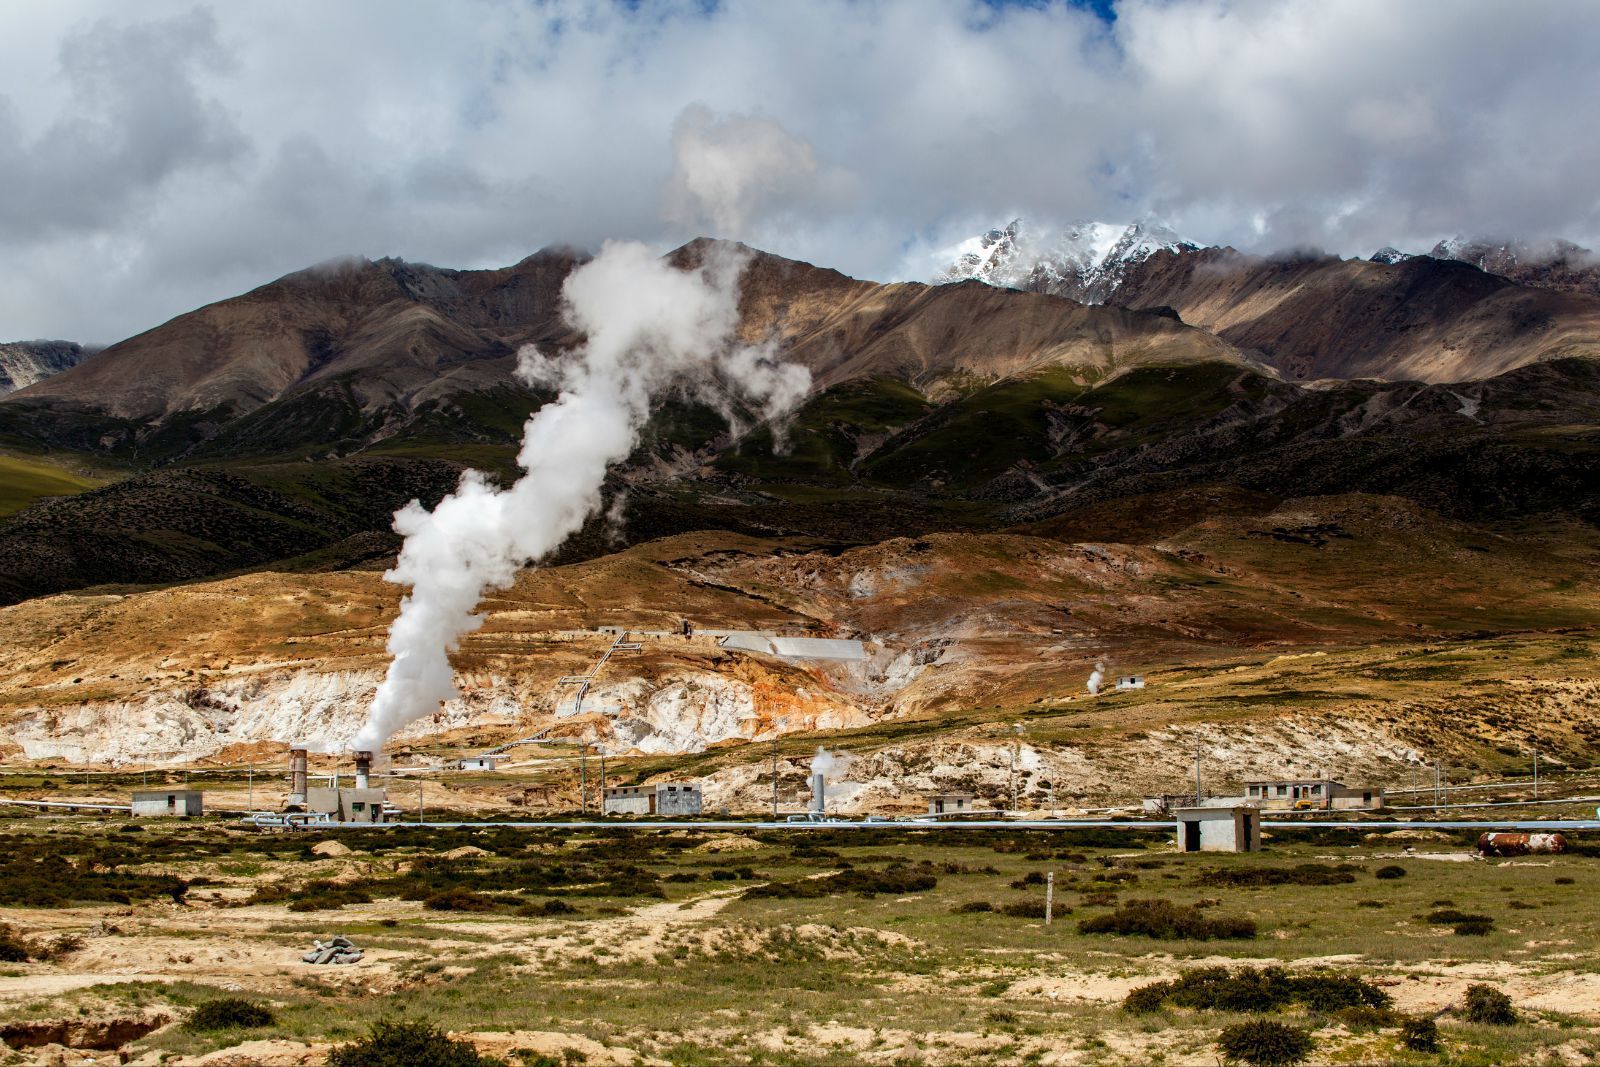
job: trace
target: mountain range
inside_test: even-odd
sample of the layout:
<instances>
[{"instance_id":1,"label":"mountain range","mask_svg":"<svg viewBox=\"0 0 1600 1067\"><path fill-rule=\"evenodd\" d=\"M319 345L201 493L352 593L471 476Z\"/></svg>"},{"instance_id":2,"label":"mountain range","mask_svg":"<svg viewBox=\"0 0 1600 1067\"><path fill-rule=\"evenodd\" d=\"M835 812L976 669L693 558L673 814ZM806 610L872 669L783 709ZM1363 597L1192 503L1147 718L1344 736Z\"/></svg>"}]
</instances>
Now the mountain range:
<instances>
[{"instance_id":1,"label":"mountain range","mask_svg":"<svg viewBox=\"0 0 1600 1067\"><path fill-rule=\"evenodd\" d=\"M1560 277L1514 279L1454 258L1402 257L1384 263L1316 255L1265 257L1193 245L1154 225L1077 227L1058 240L1036 241L1016 223L976 240L941 284L880 284L750 249L741 285L741 335L771 340L814 373L814 392L794 417L783 449L765 427L734 441L716 412L677 399L661 404L639 450L607 487L626 515L621 525L596 520L562 550L561 559L582 558L662 535L707 528L855 544L939 530L1017 530L1070 539L1159 537L1164 529L1262 500L1354 492L1391 494L1465 521L1512 522L1558 514L1600 520L1600 297ZM0 447L12 456L94 470L104 487L40 500L0 523L0 600L98 585L176 582L258 568L312 570L381 564L397 547L388 516L408 499L437 500L469 465L509 477L523 420L549 398L512 376L517 347L533 343L558 356L578 341L559 318L561 285L585 254L551 247L503 269L459 271L390 259L341 261L298 272L129 338L0 400ZM669 254L678 265L694 264L709 246L697 240Z\"/></svg>"}]
</instances>

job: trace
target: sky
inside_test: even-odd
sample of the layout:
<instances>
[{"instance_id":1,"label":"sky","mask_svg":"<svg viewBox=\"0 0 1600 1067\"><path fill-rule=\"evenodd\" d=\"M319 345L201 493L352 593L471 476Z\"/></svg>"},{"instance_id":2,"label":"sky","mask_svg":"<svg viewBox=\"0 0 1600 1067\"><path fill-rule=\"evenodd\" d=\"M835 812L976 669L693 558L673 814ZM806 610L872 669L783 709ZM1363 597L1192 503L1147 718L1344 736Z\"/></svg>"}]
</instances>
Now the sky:
<instances>
[{"instance_id":1,"label":"sky","mask_svg":"<svg viewBox=\"0 0 1600 1067\"><path fill-rule=\"evenodd\" d=\"M507 265L551 243L595 249L607 238L638 239L664 250L706 233L875 279L928 278L958 241L1021 215L1035 224L1158 217L1189 239L1259 251L1312 247L1361 256L1387 244L1422 252L1447 235L1563 237L1600 247L1600 141L1590 128L1600 108L1600 5L1586 0L1515 4L1486 0L1096 0L1092 3L986 3L979 0L743 0L614 4L491 0L225 0L6 0L0 13L0 341L49 336L103 344L330 257L390 255L458 268Z\"/></svg>"}]
</instances>

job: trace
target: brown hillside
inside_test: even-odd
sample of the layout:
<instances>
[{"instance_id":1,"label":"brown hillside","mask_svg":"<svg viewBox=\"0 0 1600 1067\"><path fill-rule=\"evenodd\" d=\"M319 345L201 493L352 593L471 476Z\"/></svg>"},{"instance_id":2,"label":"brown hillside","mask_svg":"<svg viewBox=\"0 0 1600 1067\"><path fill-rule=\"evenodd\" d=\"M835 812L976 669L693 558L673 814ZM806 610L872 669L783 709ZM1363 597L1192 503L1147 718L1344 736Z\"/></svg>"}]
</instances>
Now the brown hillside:
<instances>
[{"instance_id":1,"label":"brown hillside","mask_svg":"<svg viewBox=\"0 0 1600 1067\"><path fill-rule=\"evenodd\" d=\"M1185 320L1243 349L1256 350L1291 380L1370 377L1455 382L1486 378L1529 363L1567 356L1600 357L1600 298L1521 286L1463 263L1419 257L1392 264L1329 257L1269 258L1246 256L1224 247L1176 253L1160 252L1131 270L1117 296L1118 302L1136 308L1172 307Z\"/></svg>"}]
</instances>

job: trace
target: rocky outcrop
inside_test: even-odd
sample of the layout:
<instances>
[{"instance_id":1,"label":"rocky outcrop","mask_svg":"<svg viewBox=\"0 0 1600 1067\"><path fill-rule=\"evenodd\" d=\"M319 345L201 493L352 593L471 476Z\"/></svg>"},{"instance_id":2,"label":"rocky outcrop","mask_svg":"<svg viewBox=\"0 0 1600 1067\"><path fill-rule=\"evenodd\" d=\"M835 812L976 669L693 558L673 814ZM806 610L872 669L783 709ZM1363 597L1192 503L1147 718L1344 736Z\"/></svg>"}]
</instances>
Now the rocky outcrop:
<instances>
[{"instance_id":1,"label":"rocky outcrop","mask_svg":"<svg viewBox=\"0 0 1600 1067\"><path fill-rule=\"evenodd\" d=\"M69 369L91 355L93 351L73 342L40 340L0 344L0 397L35 384L53 375Z\"/></svg>"}]
</instances>

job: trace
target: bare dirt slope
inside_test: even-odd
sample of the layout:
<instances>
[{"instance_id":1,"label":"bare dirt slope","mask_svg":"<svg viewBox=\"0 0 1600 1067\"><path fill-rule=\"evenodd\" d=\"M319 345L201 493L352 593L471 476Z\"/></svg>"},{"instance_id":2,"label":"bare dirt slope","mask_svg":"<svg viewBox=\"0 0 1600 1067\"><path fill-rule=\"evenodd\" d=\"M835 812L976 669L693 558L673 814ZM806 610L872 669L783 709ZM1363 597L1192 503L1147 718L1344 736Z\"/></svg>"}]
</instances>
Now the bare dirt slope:
<instances>
[{"instance_id":1,"label":"bare dirt slope","mask_svg":"<svg viewBox=\"0 0 1600 1067\"><path fill-rule=\"evenodd\" d=\"M1589 746L1583 712L1593 695L1590 657L1565 654L1596 621L1595 533L1580 525L1494 531L1452 522L1391 498L1344 497L1294 500L1262 512L1202 521L1151 544L1069 543L1036 536L944 534L849 549L710 533L668 538L580 564L530 572L484 603L485 625L454 656L461 696L399 738L401 748L439 737L480 747L532 733L592 740L657 761L704 753L681 768L715 781L721 800L760 803L739 745L802 731L867 751L887 751L878 794L936 784L940 774L907 775L906 767L968 764L989 789L1001 789L1012 747L1005 723L1033 716L1034 780L1134 786L1125 769L1142 763L1153 782L1191 750L1158 731L1206 727L1244 752L1247 722L1268 762L1323 743L1328 759L1366 745L1374 759L1405 761L1447 728L1469 754L1521 737L1537 718L1574 760ZM387 662L383 639L399 593L372 570L310 575L261 574L142 593L45 597L0 610L0 703L8 761L128 764L260 760L260 743L307 740L338 749L358 726ZM723 649L707 630L746 629L862 639L866 662L791 660ZM612 640L598 625L644 632L642 653L612 658L578 708L556 679L585 672ZM1085 704L1083 683L1096 662L1117 673L1148 674L1149 690ZM1436 641L1481 651L1476 659L1384 674ZM1324 654L1308 667L1278 665L1253 680L1230 671L1308 652ZM1081 743L1095 737L1108 747L1085 762Z\"/></svg>"}]
</instances>

